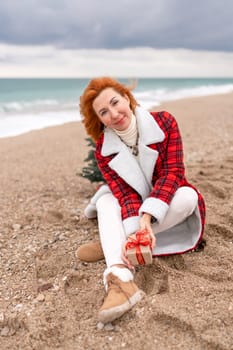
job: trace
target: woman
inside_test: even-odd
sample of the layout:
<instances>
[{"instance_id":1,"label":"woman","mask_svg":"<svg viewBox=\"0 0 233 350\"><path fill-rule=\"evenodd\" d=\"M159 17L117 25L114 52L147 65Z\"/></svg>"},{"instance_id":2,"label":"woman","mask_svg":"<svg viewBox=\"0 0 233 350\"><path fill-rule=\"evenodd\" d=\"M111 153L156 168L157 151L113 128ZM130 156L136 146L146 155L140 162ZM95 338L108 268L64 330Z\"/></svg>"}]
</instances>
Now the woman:
<instances>
[{"instance_id":1,"label":"woman","mask_svg":"<svg viewBox=\"0 0 233 350\"><path fill-rule=\"evenodd\" d=\"M94 196L85 211L86 216L90 218L97 217L101 244L107 267L104 273L104 283L107 295L99 313L99 320L104 323L110 322L121 316L141 299L144 293L135 285L132 267L125 254L125 245L128 237L134 235L138 229L145 230L150 233L153 256L183 253L195 249L202 238L204 226L205 214L204 201L199 191L186 181L184 167L182 142L176 119L167 112L149 112L140 107L129 89L114 79L104 77L94 79L90 81L80 99L80 110L83 117L83 122L87 132L96 143L96 159L100 170L106 182ZM99 247L92 244L87 244L78 248L77 255L82 260L94 261L101 257L101 251Z\"/></svg>"}]
</instances>

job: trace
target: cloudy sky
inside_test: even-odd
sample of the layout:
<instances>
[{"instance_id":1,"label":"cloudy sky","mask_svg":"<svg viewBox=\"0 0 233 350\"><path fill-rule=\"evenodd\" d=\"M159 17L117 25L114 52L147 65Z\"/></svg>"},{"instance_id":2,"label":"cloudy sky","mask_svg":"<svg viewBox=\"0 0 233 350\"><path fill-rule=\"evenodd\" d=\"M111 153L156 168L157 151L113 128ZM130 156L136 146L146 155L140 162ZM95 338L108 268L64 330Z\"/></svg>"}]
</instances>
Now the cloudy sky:
<instances>
[{"instance_id":1,"label":"cloudy sky","mask_svg":"<svg viewBox=\"0 0 233 350\"><path fill-rule=\"evenodd\" d=\"M9 0L0 2L0 76L50 76L87 77L105 74L120 76L233 76L233 27L232 23L233 7L233 0L119 0L115 1L107 0L20 0Z\"/></svg>"}]
</instances>

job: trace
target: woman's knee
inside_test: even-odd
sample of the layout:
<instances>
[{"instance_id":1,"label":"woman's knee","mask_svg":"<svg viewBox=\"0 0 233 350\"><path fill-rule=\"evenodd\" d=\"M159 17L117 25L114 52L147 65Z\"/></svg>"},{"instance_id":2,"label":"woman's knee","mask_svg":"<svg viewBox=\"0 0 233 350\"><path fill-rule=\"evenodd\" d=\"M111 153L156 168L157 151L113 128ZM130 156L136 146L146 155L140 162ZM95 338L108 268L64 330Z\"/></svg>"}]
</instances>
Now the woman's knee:
<instances>
[{"instance_id":1,"label":"woman's knee","mask_svg":"<svg viewBox=\"0 0 233 350\"><path fill-rule=\"evenodd\" d=\"M104 212L105 214L109 212L112 212L119 209L119 205L116 199L112 194L113 193L105 193L97 200L96 204L97 212Z\"/></svg>"},{"instance_id":2,"label":"woman's knee","mask_svg":"<svg viewBox=\"0 0 233 350\"><path fill-rule=\"evenodd\" d=\"M188 216L192 214L196 207L198 202L198 196L196 192L193 188L185 186L181 187L177 190L171 203L172 209L176 211L178 214L185 213L187 217Z\"/></svg>"}]
</instances>

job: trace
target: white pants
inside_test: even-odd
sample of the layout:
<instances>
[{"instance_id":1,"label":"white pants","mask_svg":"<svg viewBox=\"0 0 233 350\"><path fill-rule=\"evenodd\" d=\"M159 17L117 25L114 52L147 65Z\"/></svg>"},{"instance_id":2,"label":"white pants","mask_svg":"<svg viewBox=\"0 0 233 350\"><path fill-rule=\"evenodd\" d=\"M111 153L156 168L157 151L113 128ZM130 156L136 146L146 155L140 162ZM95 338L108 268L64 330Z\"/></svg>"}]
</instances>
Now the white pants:
<instances>
[{"instance_id":1,"label":"white pants","mask_svg":"<svg viewBox=\"0 0 233 350\"><path fill-rule=\"evenodd\" d=\"M122 264L124 263L121 256L122 252L122 247L127 239L127 237L124 231L121 215L121 210L117 200L110 192L101 196L96 203L98 222L100 238L106 262L107 267L117 264ZM171 202L168 210L163 222L160 224L157 222L151 226L155 235L160 232L164 231L180 223L193 213L197 205L198 199L197 193L191 187L180 187L176 192Z\"/></svg>"}]
</instances>

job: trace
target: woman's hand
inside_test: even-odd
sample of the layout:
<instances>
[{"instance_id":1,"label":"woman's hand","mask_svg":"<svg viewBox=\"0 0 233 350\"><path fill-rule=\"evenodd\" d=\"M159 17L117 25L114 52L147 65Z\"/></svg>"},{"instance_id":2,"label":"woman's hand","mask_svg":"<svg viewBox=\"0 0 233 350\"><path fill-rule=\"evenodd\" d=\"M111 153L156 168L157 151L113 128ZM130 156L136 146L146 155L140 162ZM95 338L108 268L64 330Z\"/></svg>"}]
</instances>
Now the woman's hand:
<instances>
[{"instance_id":1,"label":"woman's hand","mask_svg":"<svg viewBox=\"0 0 233 350\"><path fill-rule=\"evenodd\" d=\"M151 241L151 246L152 250L155 248L156 240L155 236L152 230L151 223L151 215L146 213L141 217L140 222L140 230L146 230L150 237ZM134 267L129 260L126 255L126 249L127 241L126 241L122 249L122 258L125 263L128 267L130 269L134 269ZM136 233L135 233L131 235L129 236L135 240L136 240Z\"/></svg>"},{"instance_id":2,"label":"woman's hand","mask_svg":"<svg viewBox=\"0 0 233 350\"><path fill-rule=\"evenodd\" d=\"M151 215L147 213L144 213L140 219L139 225L140 223L140 229L143 230L147 230L148 234L149 233L151 239L151 243L152 251L155 248L156 240L155 236L152 230L151 223Z\"/></svg>"}]
</instances>

